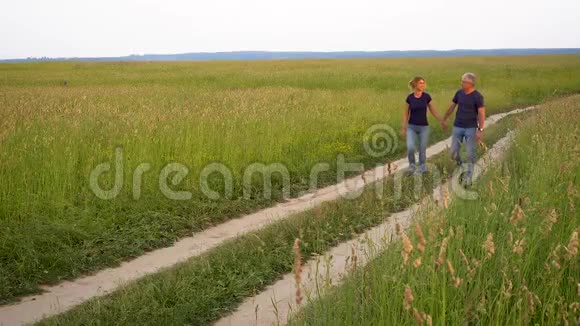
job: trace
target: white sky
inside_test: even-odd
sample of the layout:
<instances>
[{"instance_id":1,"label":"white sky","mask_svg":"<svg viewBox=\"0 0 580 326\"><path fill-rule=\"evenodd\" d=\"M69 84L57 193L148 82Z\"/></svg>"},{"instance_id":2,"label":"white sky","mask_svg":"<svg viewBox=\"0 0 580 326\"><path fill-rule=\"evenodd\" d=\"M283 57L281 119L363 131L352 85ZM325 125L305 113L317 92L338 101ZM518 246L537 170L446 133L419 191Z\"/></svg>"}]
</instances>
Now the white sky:
<instances>
[{"instance_id":1,"label":"white sky","mask_svg":"<svg viewBox=\"0 0 580 326\"><path fill-rule=\"evenodd\" d=\"M580 0L482 0L478 1L442 0L417 0L413 1L391 0L211 0L202 1L170 0L159 1L138 0L0 0L0 58L93 56L117 56L129 54L203 52L247 50L296 51L389 50L444 49L471 48L580 47Z\"/></svg>"}]
</instances>

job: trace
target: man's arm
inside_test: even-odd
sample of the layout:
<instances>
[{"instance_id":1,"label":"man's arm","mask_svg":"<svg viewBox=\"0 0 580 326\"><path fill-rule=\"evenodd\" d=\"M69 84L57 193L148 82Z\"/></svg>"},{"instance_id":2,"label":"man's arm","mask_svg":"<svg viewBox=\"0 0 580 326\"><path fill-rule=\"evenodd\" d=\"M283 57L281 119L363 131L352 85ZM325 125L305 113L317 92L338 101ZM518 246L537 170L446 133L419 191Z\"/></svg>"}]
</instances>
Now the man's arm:
<instances>
[{"instance_id":1,"label":"man's arm","mask_svg":"<svg viewBox=\"0 0 580 326\"><path fill-rule=\"evenodd\" d=\"M443 119L445 122L454 111L457 106L458 105L454 102L451 102L451 103L448 109L445 114L444 118Z\"/></svg>"},{"instance_id":2,"label":"man's arm","mask_svg":"<svg viewBox=\"0 0 580 326\"><path fill-rule=\"evenodd\" d=\"M480 107L478 110L478 125L479 129L484 129L484 126L486 118L486 108L484 107Z\"/></svg>"},{"instance_id":3,"label":"man's arm","mask_svg":"<svg viewBox=\"0 0 580 326\"><path fill-rule=\"evenodd\" d=\"M482 132L484 128L486 116L486 110L484 106L478 108L478 129L476 133L476 139L479 141L481 141L483 134L483 132Z\"/></svg>"}]
</instances>

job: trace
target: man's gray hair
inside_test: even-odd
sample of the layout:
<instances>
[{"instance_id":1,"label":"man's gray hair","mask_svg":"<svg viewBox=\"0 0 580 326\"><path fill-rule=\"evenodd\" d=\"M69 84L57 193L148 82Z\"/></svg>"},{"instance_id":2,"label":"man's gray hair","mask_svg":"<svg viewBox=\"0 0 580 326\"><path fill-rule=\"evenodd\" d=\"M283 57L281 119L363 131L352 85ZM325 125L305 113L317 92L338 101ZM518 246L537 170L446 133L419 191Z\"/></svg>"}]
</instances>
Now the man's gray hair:
<instances>
[{"instance_id":1,"label":"man's gray hair","mask_svg":"<svg viewBox=\"0 0 580 326\"><path fill-rule=\"evenodd\" d=\"M474 73L468 72L462 75L461 81L466 81L471 83L475 85L477 77Z\"/></svg>"}]
</instances>

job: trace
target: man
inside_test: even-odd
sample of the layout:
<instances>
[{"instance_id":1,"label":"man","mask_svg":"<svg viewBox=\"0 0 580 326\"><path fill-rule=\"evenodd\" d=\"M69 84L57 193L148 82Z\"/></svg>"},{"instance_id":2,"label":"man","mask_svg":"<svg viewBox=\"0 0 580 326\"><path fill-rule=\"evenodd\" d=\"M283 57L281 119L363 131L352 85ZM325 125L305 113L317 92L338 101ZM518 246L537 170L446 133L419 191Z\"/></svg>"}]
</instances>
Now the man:
<instances>
[{"instance_id":1,"label":"man","mask_svg":"<svg viewBox=\"0 0 580 326\"><path fill-rule=\"evenodd\" d=\"M476 142L480 142L483 136L485 117L486 115L483 96L475 89L476 81L476 75L472 73L465 73L461 80L462 88L456 92L451 104L443 119L445 122L457 106L458 108L452 132L452 142L450 151L452 159L456 161L460 167L463 163L460 153L460 144L463 140L466 147L468 168L463 180L464 185L470 185L472 177L475 160Z\"/></svg>"}]
</instances>

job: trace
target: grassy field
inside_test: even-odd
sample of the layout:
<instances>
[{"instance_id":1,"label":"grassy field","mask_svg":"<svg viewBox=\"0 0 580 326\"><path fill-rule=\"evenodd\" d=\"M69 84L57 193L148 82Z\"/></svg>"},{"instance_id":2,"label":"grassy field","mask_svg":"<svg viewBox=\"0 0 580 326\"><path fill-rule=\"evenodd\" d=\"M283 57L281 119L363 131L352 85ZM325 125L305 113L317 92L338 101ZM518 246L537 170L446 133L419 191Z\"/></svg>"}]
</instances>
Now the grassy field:
<instances>
[{"instance_id":1,"label":"grassy field","mask_svg":"<svg viewBox=\"0 0 580 326\"><path fill-rule=\"evenodd\" d=\"M56 282L111 265L149 250L170 244L180 237L281 200L281 191L275 191L272 199L263 199L257 186L251 200L242 200L241 178L244 168L255 162L267 163L281 162L289 169L293 196L307 188L306 179L313 165L320 162L334 163L339 152L349 160L368 164L401 156L402 147L388 157L372 158L365 154L362 144L364 132L375 123L388 123L398 130L407 81L417 73L427 78L429 91L440 108L446 106L458 85L458 78L465 70L481 74L480 88L485 96L490 113L536 103L550 97L580 91L580 56L539 56L535 57L512 57L364 60L330 60L251 62L159 63L45 63L0 65L0 245L0 304L9 301L20 295L37 291L39 284ZM112 162L116 146L122 146L124 153L124 182L119 196L112 200L99 200L89 189L89 174L101 162ZM222 162L231 169L235 182L232 199L209 200L200 193L198 180L201 169L210 162ZM157 177L161 169L169 162L184 163L191 172L177 188L192 191L192 199L184 201L168 200L159 190ZM145 174L141 198L133 200L132 173L140 163L151 163L151 170ZM335 183L337 174L332 170L321 179L322 184ZM441 140L445 135L434 125L431 141ZM211 180L216 188L223 187L219 180ZM112 184L111 174L103 183Z\"/></svg>"},{"instance_id":2,"label":"grassy field","mask_svg":"<svg viewBox=\"0 0 580 326\"><path fill-rule=\"evenodd\" d=\"M438 214L428 213L417 223L409 229L408 239L390 247L384 254L364 268L355 272L343 286L336 289L328 296L313 303L294 320L293 325L391 325L433 324L532 325L574 325L580 316L580 269L578 257L579 207L580 148L578 144L580 133L576 123L580 120L580 96L574 96L545 106L539 114L531 118L519 131L506 163L488 173L479 187L480 199L475 201L455 200L449 208ZM402 253L410 256L407 264L403 263ZM419 243L425 248L422 253Z\"/></svg>"},{"instance_id":3,"label":"grassy field","mask_svg":"<svg viewBox=\"0 0 580 326\"><path fill-rule=\"evenodd\" d=\"M184 263L126 286L113 294L102 298L96 298L66 313L44 320L39 324L52 325L113 325L117 324L134 325L204 325L209 324L233 310L244 299L259 292L285 274L292 271L294 262L292 247L295 239L300 238L304 261L316 255L324 255L332 246L352 238L369 228L384 222L386 217L395 212L401 211L416 202L413 179L407 175L402 182L402 193L400 199L395 198L393 177L388 177L383 184L383 198L377 198L374 185L370 185L357 200L342 200L326 203L319 207L226 243L202 256L193 258ZM530 114L526 113L508 117L486 130L487 142L489 146L529 118ZM453 170L455 163L448 159L448 153L444 152L428 160L442 172ZM424 186L421 195L425 195L435 185L431 174L423 177Z\"/></svg>"}]
</instances>

